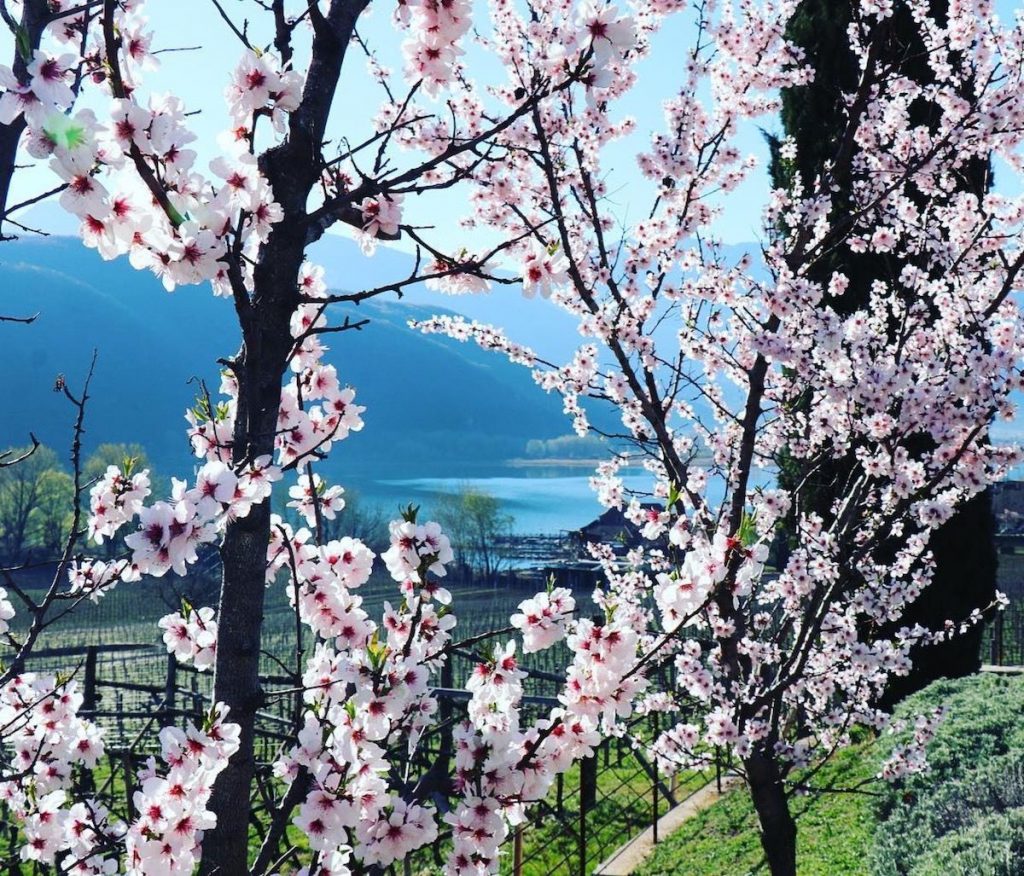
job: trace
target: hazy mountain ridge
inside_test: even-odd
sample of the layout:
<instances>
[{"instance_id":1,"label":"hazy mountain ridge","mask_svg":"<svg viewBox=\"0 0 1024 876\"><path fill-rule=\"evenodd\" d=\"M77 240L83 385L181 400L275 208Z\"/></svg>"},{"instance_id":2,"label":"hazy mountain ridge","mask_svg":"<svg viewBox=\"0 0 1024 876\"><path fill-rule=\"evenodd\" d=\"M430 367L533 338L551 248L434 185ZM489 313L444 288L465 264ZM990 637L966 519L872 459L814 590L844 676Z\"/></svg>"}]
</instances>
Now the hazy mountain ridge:
<instances>
[{"instance_id":1,"label":"hazy mountain ridge","mask_svg":"<svg viewBox=\"0 0 1024 876\"><path fill-rule=\"evenodd\" d=\"M63 374L74 391L82 386L94 348L98 354L86 424L86 448L108 441L139 441L163 471L179 471L190 459L183 416L199 392L198 379L205 379L213 393L219 383L217 359L237 350L240 337L230 301L213 297L207 287L190 287L168 294L153 276L134 270L125 259L105 262L75 239L53 237L0 244L0 312L11 315L40 314L34 325L0 324L0 355L7 388L0 411L0 446L26 443L29 431L64 455L70 443L74 409L53 388L56 375ZM364 329L324 337L342 381L357 387L357 402L366 406L366 429L339 446L336 464L361 470L371 465L385 476L452 468L452 463L493 464L522 453L527 440L552 438L570 431L558 396L548 396L536 387L528 370L475 346L417 334L406 326L408 320L444 311L437 306L381 299L333 308L335 323L347 313L372 320ZM350 247L342 246L333 259L338 262Z\"/></svg>"}]
</instances>

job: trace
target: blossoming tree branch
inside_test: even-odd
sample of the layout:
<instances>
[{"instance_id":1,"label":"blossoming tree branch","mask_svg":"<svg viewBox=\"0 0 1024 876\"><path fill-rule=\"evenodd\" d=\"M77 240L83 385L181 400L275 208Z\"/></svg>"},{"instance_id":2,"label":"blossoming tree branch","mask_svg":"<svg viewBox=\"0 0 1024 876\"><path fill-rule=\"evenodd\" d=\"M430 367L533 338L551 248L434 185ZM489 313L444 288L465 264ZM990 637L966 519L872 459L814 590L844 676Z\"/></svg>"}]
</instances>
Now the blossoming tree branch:
<instances>
[{"instance_id":1,"label":"blossoming tree branch","mask_svg":"<svg viewBox=\"0 0 1024 876\"><path fill-rule=\"evenodd\" d=\"M48 600L25 603L36 629L55 609L150 576L187 575L203 545L218 545L224 574L217 606L188 607L161 620L164 642L179 659L214 671L214 707L201 725L161 730L161 755L139 773L131 812L109 812L80 780L102 753L102 731L83 717L75 679L23 671L36 639L8 637L16 653L0 682L1 793L23 836L22 856L65 873L271 873L288 823L308 837L307 873L377 873L445 834L448 874L497 873L501 843L558 776L638 713L665 712L660 736L640 739L668 770L705 763L716 746L729 748L754 800L772 874L795 874L795 826L787 800L857 725L882 731L889 719L875 704L914 646L957 634L899 624L902 613L929 585L929 536L958 506L1020 461L1019 450L987 441L993 418L1011 416L1020 374L1021 201L996 193L978 199L955 184L966 163L996 157L1018 171L1022 32L999 24L986 5L957 5L940 22L922 1L855 4L848 38L863 68L858 90L846 96L847 125L819 179L772 192L761 252L734 257L715 240L715 220L756 165L736 145L742 128L776 113L780 93L810 76L785 34L793 3L651 2L624 11L604 2L398 2L391 32L404 51L400 75L385 69L358 29L370 0L253 3L242 27L217 3L238 46L238 63L224 71L226 107L220 157L201 167L184 101L146 90L161 35L148 32L141 1L0 3L15 45L12 67L0 69L0 217L10 222L9 185L22 153L50 165L61 205L79 219L84 244L160 276L166 288L205 283L236 310L241 345L222 359L223 381L188 413L188 433L199 465L155 497L147 472L113 466L90 487L84 534L94 544L127 532L125 556L99 561L69 545ZM405 769L439 714L432 686L456 645L458 606L440 583L453 552L441 528L410 513L391 524L391 545L381 558L397 589L381 620L370 619L358 594L377 558L356 538L325 539L323 523L343 506L342 490L316 470L335 444L363 425L354 391L327 361L324 337L360 326L334 309L421 283L451 295L517 282L552 299L576 318L585 343L565 366L545 360L491 327L440 317L418 328L473 340L534 368L542 388L561 393L578 433L587 433L586 395L619 408L624 446L593 479L602 503L627 509L650 543L621 561L607 545L592 545L606 578L595 595L604 617L579 618L571 593L559 587L525 601L467 682L471 699L442 782ZM302 669L303 724L273 767L283 790L262 813L262 847L248 853L265 588L283 586L314 643ZM636 130L617 110L663 28L692 17L692 46L661 63L677 90L636 164L653 193L648 213L627 224L609 187L608 149ZM408 239L419 252L414 272L369 289L334 294L304 252L336 223L349 226L369 253L380 239ZM808 280L838 247L899 254L906 267L872 285L866 305L840 317L830 304L848 291L844 275ZM516 657L564 641L569 655L559 707L537 722L520 717L523 674ZM857 457L827 514L801 508L801 493L763 486L757 474L788 458L808 480L832 458ZM383 96L370 136L354 144L329 134L332 109L351 115L340 84L352 63L366 63ZM469 194L466 249L451 253L405 217L407 206ZM926 89L894 73L881 50L895 15L912 15L935 76ZM885 765L887 779L923 768L923 748L938 716L921 716L913 744ZM626 493L619 471L641 459L660 511ZM793 551L778 575L765 573L768 545L786 519ZM502 62L497 79L477 82L469 59L483 51ZM304 526L271 514L270 494L284 487ZM661 690L649 681L663 666L675 667L675 685ZM830 198L840 178L857 198L840 209ZM4 625L16 611L5 595L0 605ZM67 392L84 417L86 397Z\"/></svg>"}]
</instances>

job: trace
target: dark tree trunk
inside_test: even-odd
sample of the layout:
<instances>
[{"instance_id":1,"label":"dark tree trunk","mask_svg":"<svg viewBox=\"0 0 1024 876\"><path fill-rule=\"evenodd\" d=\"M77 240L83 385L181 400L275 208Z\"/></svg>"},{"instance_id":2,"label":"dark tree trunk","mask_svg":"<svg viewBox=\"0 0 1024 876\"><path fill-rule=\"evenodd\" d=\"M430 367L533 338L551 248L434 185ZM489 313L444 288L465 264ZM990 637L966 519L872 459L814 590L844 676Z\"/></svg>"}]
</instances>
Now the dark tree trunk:
<instances>
[{"instance_id":1,"label":"dark tree trunk","mask_svg":"<svg viewBox=\"0 0 1024 876\"><path fill-rule=\"evenodd\" d=\"M264 576L269 509L262 506L228 529L221 551L224 571L220 600L220 615L214 698L230 707L229 720L240 725L240 747L214 785L210 809L217 815L217 827L204 839L202 859L204 872L226 874L247 872L249 796L255 765L253 732L255 713L262 704L263 695L258 676L263 604L263 586L254 587L253 583Z\"/></svg>"},{"instance_id":2,"label":"dark tree trunk","mask_svg":"<svg viewBox=\"0 0 1024 876\"><path fill-rule=\"evenodd\" d=\"M236 463L273 453L283 376L293 346L289 320L299 303L298 276L304 259L308 232L307 200L320 175L325 130L352 31L368 0L333 0L327 13L313 14L315 35L301 105L290 117L287 140L259 156L259 165L284 213L261 250L254 271L254 288L250 297L235 283L235 301L242 332L242 347L233 367L239 385L233 452ZM259 671L267 550L270 533L270 507L268 502L253 508L249 515L228 525L222 549L223 574L218 623L218 641L213 698L231 707L230 720L240 725L240 748L216 780L210 805L218 824L203 837L201 873L234 876L248 873L248 835L251 806L250 797L255 766L253 736L255 713L263 700Z\"/></svg>"},{"instance_id":3,"label":"dark tree trunk","mask_svg":"<svg viewBox=\"0 0 1024 876\"><path fill-rule=\"evenodd\" d=\"M842 93L856 91L862 73L859 60L851 52L846 31L857 5L849 0L802 0L788 27L787 36L807 53L807 62L815 71L814 79L806 85L782 90L782 120L785 133L796 142L797 156L791 166L781 160L773 144L773 175L775 184L785 186L798 179L810 187L834 153L846 121ZM934 580L898 622L874 632L878 637L889 638L898 627L917 623L940 630L946 620L965 621L974 609L987 607L995 596L997 567L994 545L995 526L988 493L966 502L944 526L932 535L930 546L935 558ZM980 625L964 636L913 650L914 669L909 676L892 680L880 704L885 709L939 677L959 677L980 669L980 644L982 632ZM825 284L834 270L847 274L851 283L844 297L825 300L842 317L867 306L871 283L899 277L905 261L880 253L855 253L842 245L808 271L808 278ZM935 81L915 22L906 6L897 6L882 35L882 61L901 75L925 86ZM836 493L857 463L854 453L825 466L802 486L801 506L820 512L827 521ZM975 158L957 170L957 189L984 197L992 179L988 160ZM833 194L840 211L853 200L850 178L839 177ZM911 107L911 121L927 128L933 121L928 104L922 101ZM792 490L804 477L798 465L782 465L781 483ZM932 0L929 12L943 22L948 15L948 0ZM918 438L918 452L929 452L930 439Z\"/></svg>"},{"instance_id":4,"label":"dark tree trunk","mask_svg":"<svg viewBox=\"0 0 1024 876\"><path fill-rule=\"evenodd\" d=\"M20 115L8 125L0 125L0 241L4 238L3 221L6 217L11 184L16 165L18 144L26 126L24 116ZM25 44L32 52L38 49L42 34L49 19L50 11L46 0L28 0L23 5L20 25L23 31ZM30 80L27 70L26 58L21 55L16 44L14 57L11 64L13 74L20 83L27 84Z\"/></svg>"},{"instance_id":5,"label":"dark tree trunk","mask_svg":"<svg viewBox=\"0 0 1024 876\"><path fill-rule=\"evenodd\" d=\"M789 809L788 803L777 762L769 755L757 752L744 762L748 777L748 786L758 817L761 829L760 840L772 876L796 876L796 849L797 827Z\"/></svg>"},{"instance_id":6,"label":"dark tree trunk","mask_svg":"<svg viewBox=\"0 0 1024 876\"><path fill-rule=\"evenodd\" d=\"M240 725L240 747L214 785L210 807L217 817L217 827L205 836L202 848L202 873L241 874L248 872L247 866L250 795L254 771L254 720L263 700L259 671L267 551L270 533L270 502L255 505L247 516L228 524L221 550L223 574L219 604L218 637L213 699L230 707L229 720ZM243 331L244 342L236 368L239 389L233 453L236 463L273 453L282 377L292 344L288 321L297 301L297 276L303 249L273 241L267 245L272 270L256 271L266 290L257 319L252 319Z\"/></svg>"}]
</instances>

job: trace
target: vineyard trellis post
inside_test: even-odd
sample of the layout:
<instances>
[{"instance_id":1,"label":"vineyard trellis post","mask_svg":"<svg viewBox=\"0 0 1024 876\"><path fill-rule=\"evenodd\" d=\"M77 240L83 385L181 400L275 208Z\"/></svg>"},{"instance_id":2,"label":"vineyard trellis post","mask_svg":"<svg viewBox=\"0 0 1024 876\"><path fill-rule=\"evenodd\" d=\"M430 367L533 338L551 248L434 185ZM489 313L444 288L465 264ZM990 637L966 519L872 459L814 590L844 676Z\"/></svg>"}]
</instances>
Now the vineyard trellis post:
<instances>
[{"instance_id":1,"label":"vineyard trellis post","mask_svg":"<svg viewBox=\"0 0 1024 876\"><path fill-rule=\"evenodd\" d=\"M657 844L659 840L658 810L659 804L658 794L659 788L658 762L656 757L652 759L653 774L652 779L652 801L653 805L652 820L652 835L653 843ZM659 735L659 727L658 712L653 713L653 738L657 739Z\"/></svg>"},{"instance_id":2,"label":"vineyard trellis post","mask_svg":"<svg viewBox=\"0 0 1024 876\"><path fill-rule=\"evenodd\" d=\"M586 876L587 852L587 812L596 805L597 785L597 751L580 761L580 797L579 820L579 868L580 876Z\"/></svg>"},{"instance_id":3,"label":"vineyard trellis post","mask_svg":"<svg viewBox=\"0 0 1024 876\"><path fill-rule=\"evenodd\" d=\"M1002 666L1004 657L1003 650L1004 612L996 612L992 626L991 651L990 658L992 665Z\"/></svg>"},{"instance_id":4,"label":"vineyard trellis post","mask_svg":"<svg viewBox=\"0 0 1024 876\"><path fill-rule=\"evenodd\" d=\"M84 681L83 690L82 713L87 715L95 711L97 707L96 686L97 658L97 648L94 644L86 648L86 656L84 668Z\"/></svg>"},{"instance_id":5,"label":"vineyard trellis post","mask_svg":"<svg viewBox=\"0 0 1024 876\"><path fill-rule=\"evenodd\" d=\"M194 719L199 721L202 709L202 696L199 690L199 680L197 674L193 673L190 677L191 689L191 706Z\"/></svg>"},{"instance_id":6,"label":"vineyard trellis post","mask_svg":"<svg viewBox=\"0 0 1024 876\"><path fill-rule=\"evenodd\" d=\"M177 680L177 659L174 653L168 654L164 699L161 709L160 726L165 727L171 725L174 720L175 697Z\"/></svg>"},{"instance_id":7,"label":"vineyard trellis post","mask_svg":"<svg viewBox=\"0 0 1024 876\"><path fill-rule=\"evenodd\" d=\"M126 804L126 810L130 818L134 818L136 814L134 800L134 789L132 757L130 749L126 747L121 753L122 767L124 771L124 780Z\"/></svg>"},{"instance_id":8,"label":"vineyard trellis post","mask_svg":"<svg viewBox=\"0 0 1024 876\"><path fill-rule=\"evenodd\" d=\"M442 765L446 771L454 753L453 716L452 704L449 697L441 697L439 704L439 718L441 729L439 742L438 759L439 769ZM440 674L440 681L443 688L450 689L454 687L454 680L453 661L448 660L442 666Z\"/></svg>"}]
</instances>

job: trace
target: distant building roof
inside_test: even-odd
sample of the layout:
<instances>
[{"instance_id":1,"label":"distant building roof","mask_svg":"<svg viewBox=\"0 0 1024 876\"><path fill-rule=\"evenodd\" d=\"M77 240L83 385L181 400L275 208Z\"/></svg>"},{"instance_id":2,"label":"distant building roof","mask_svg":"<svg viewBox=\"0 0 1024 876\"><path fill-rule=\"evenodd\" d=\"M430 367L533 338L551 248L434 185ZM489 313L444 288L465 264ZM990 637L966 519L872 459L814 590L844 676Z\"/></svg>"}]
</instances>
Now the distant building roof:
<instances>
[{"instance_id":1,"label":"distant building roof","mask_svg":"<svg viewBox=\"0 0 1024 876\"><path fill-rule=\"evenodd\" d=\"M628 547L636 546L642 539L640 528L627 518L623 510L618 508L609 508L598 517L574 533L581 541L614 544L623 544ZM664 508L660 503L648 502L640 504L643 509L660 511Z\"/></svg>"}]
</instances>

